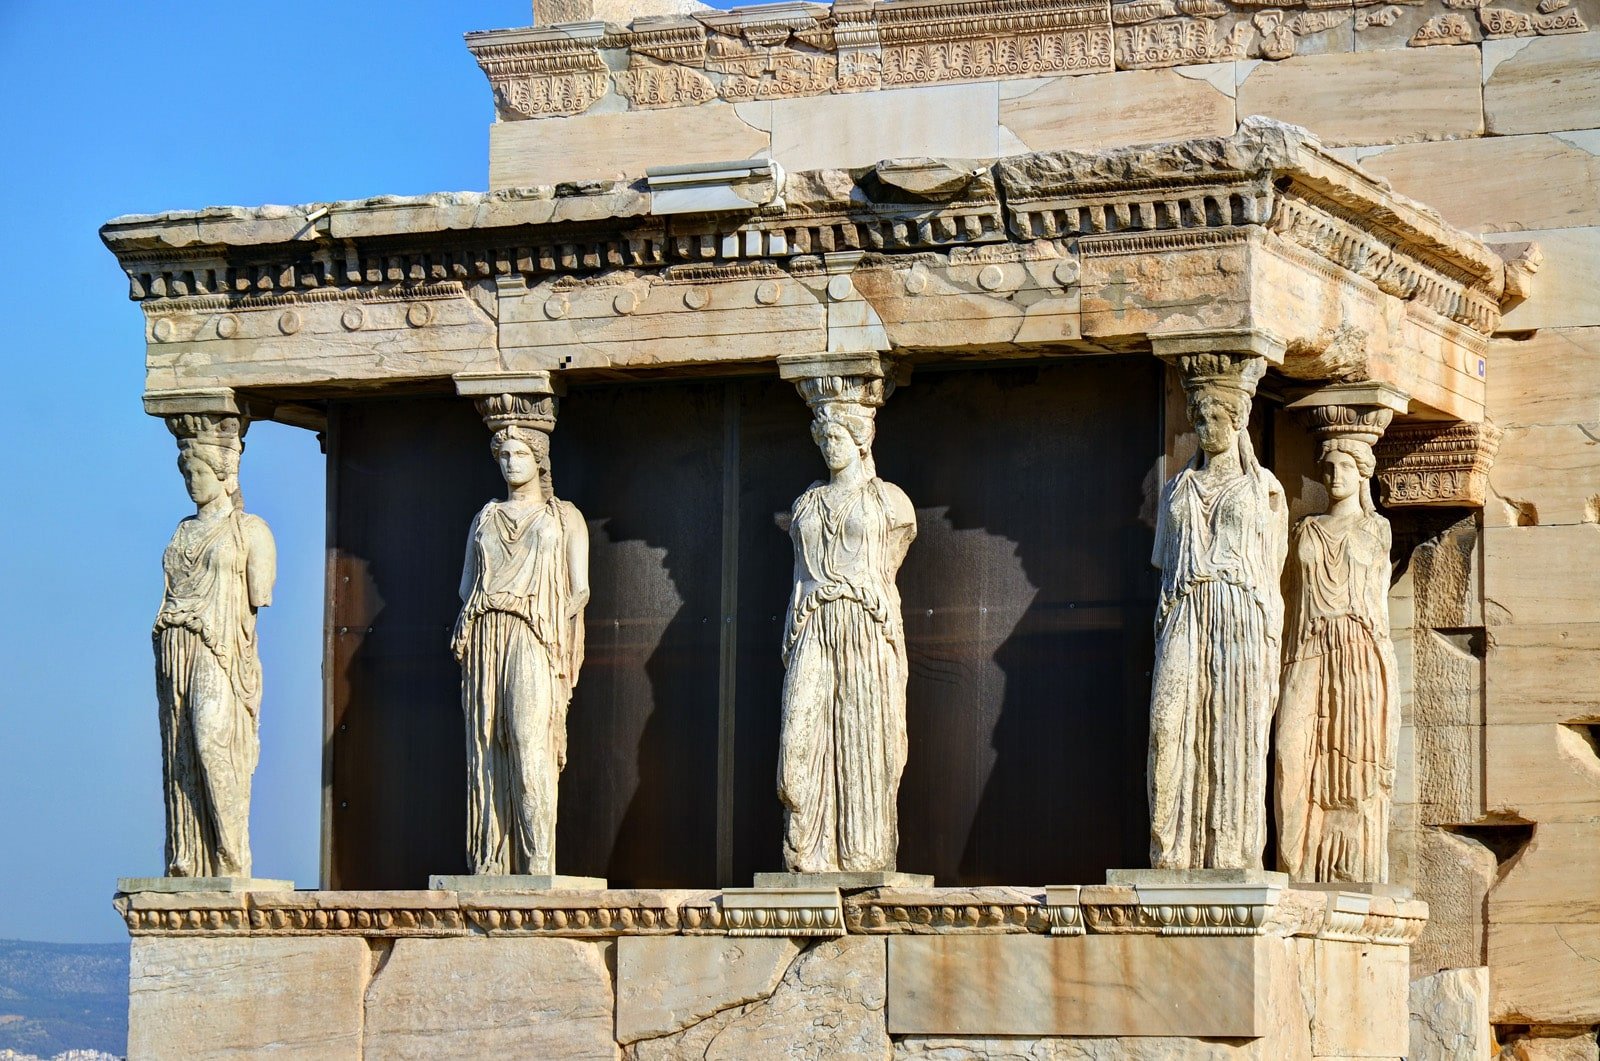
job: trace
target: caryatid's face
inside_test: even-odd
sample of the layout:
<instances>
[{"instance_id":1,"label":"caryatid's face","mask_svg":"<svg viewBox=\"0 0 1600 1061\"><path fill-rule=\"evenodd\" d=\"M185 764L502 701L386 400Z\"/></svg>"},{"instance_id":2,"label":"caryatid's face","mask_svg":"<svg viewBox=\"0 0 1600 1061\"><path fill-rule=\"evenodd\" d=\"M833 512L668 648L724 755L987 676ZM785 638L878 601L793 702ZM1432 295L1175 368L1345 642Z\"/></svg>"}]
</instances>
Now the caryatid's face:
<instances>
[{"instance_id":1,"label":"caryatid's face","mask_svg":"<svg viewBox=\"0 0 1600 1061\"><path fill-rule=\"evenodd\" d=\"M1355 494L1362 484L1362 477L1355 458L1350 454L1340 451L1331 451L1321 462L1324 482L1331 499L1336 502L1345 500Z\"/></svg>"},{"instance_id":2,"label":"caryatid's face","mask_svg":"<svg viewBox=\"0 0 1600 1061\"><path fill-rule=\"evenodd\" d=\"M181 472L184 478L186 489L193 502L198 506L203 506L216 500L226 493L226 484L207 461L193 456L184 456L179 462Z\"/></svg>"},{"instance_id":3,"label":"caryatid's face","mask_svg":"<svg viewBox=\"0 0 1600 1061\"><path fill-rule=\"evenodd\" d=\"M1239 429L1232 403L1214 395L1202 393L1190 401L1189 408L1190 416L1197 435L1200 447L1209 455L1220 454L1232 448L1236 443Z\"/></svg>"},{"instance_id":4,"label":"caryatid's face","mask_svg":"<svg viewBox=\"0 0 1600 1061\"><path fill-rule=\"evenodd\" d=\"M846 469L860 458L859 449L847 429L838 423L827 423L822 429L818 445L825 463L831 472L837 472Z\"/></svg>"},{"instance_id":5,"label":"caryatid's face","mask_svg":"<svg viewBox=\"0 0 1600 1061\"><path fill-rule=\"evenodd\" d=\"M497 461L503 476L508 485L513 488L519 488L533 481L538 476L538 461L532 447L519 438L508 438L499 447Z\"/></svg>"}]
</instances>

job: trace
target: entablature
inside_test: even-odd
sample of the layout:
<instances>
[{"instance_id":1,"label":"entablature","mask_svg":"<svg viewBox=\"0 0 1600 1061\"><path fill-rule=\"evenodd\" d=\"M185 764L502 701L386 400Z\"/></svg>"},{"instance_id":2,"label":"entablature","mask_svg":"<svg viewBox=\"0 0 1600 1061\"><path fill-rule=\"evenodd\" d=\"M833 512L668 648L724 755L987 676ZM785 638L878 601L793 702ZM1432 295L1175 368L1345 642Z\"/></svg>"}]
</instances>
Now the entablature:
<instances>
[{"instance_id":1,"label":"entablature","mask_svg":"<svg viewBox=\"0 0 1600 1061\"><path fill-rule=\"evenodd\" d=\"M747 210L656 214L649 183L594 182L529 189L118 218L102 230L147 317L147 390L237 387L304 396L447 378L474 369L620 373L756 370L783 355L888 351L913 360L1146 351L1161 335L1212 329L1257 330L1282 346L1280 373L1303 380L1374 377L1410 392L1421 416L1481 420L1487 344L1507 292L1506 265L1489 247L1328 152L1304 129L1252 117L1233 135L1093 152L1040 153L984 164L959 160L890 160L868 168L770 175L769 202Z\"/></svg>"}]
</instances>

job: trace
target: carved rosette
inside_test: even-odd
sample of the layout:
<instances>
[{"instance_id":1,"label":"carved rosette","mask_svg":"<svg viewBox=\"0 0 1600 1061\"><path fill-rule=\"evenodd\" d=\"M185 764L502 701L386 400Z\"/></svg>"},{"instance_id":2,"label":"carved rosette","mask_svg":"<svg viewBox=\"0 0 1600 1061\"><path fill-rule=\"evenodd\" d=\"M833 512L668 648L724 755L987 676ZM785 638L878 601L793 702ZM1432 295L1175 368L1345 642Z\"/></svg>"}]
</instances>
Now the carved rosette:
<instances>
[{"instance_id":1,"label":"carved rosette","mask_svg":"<svg viewBox=\"0 0 1600 1061\"><path fill-rule=\"evenodd\" d=\"M1489 421L1477 422L1420 422L1392 426L1375 448L1378 465L1377 477L1383 504L1388 507L1483 507L1488 487L1488 475L1503 432Z\"/></svg>"}]
</instances>

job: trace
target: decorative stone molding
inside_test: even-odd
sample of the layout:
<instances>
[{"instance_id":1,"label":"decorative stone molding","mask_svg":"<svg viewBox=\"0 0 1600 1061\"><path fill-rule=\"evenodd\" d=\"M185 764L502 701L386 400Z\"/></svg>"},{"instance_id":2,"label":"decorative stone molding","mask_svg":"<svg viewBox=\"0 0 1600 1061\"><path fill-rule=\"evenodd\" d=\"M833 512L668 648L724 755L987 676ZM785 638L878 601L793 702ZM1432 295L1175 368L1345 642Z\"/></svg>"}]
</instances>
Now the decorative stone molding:
<instances>
[{"instance_id":1,"label":"decorative stone molding","mask_svg":"<svg viewBox=\"0 0 1600 1061\"><path fill-rule=\"evenodd\" d=\"M467 35L468 46L490 82L501 120L562 116L582 113L605 95L610 83L609 70L597 46L605 34L604 22L566 24L558 28L534 28Z\"/></svg>"},{"instance_id":2,"label":"decorative stone molding","mask_svg":"<svg viewBox=\"0 0 1600 1061\"><path fill-rule=\"evenodd\" d=\"M730 889L723 892L627 890L498 894L439 891L360 892L274 891L118 894L114 905L133 936L351 936L381 938L478 935L596 939L630 935L841 936L1032 934L1036 935L1139 934L1174 936L1298 936L1400 946L1414 942L1426 924L1427 904L1398 896L1289 886L1227 883L1136 888L1132 885L1054 886L1045 890L995 887L964 889L873 889L841 897L837 889Z\"/></svg>"},{"instance_id":3,"label":"decorative stone molding","mask_svg":"<svg viewBox=\"0 0 1600 1061\"><path fill-rule=\"evenodd\" d=\"M846 935L844 914L839 890L820 888L752 888L725 890L722 895L721 922L723 930L730 936L756 936L821 937Z\"/></svg>"},{"instance_id":4,"label":"decorative stone molding","mask_svg":"<svg viewBox=\"0 0 1600 1061\"><path fill-rule=\"evenodd\" d=\"M1081 886L1051 886L1046 889L1046 900L1051 936L1078 936L1087 933L1081 905Z\"/></svg>"},{"instance_id":5,"label":"decorative stone molding","mask_svg":"<svg viewBox=\"0 0 1600 1061\"><path fill-rule=\"evenodd\" d=\"M1036 890L999 887L965 889L883 889L846 896L844 903L847 927L850 934L887 935L975 932L980 933L1023 933L1044 931L1048 913Z\"/></svg>"},{"instance_id":6,"label":"decorative stone molding","mask_svg":"<svg viewBox=\"0 0 1600 1061\"><path fill-rule=\"evenodd\" d=\"M1487 493L1489 473L1503 433L1492 422L1425 422L1393 424L1375 448L1382 503L1388 507L1482 507Z\"/></svg>"}]
</instances>

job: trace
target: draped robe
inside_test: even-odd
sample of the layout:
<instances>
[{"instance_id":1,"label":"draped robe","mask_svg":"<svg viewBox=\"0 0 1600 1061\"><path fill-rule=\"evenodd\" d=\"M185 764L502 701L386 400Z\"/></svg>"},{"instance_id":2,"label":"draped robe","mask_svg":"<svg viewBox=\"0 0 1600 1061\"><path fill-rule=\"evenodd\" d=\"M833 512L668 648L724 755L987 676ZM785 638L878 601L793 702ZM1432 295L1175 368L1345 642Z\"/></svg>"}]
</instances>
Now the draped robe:
<instances>
[{"instance_id":1,"label":"draped robe","mask_svg":"<svg viewBox=\"0 0 1600 1061\"><path fill-rule=\"evenodd\" d=\"M1326 516L1309 516L1297 525L1290 549L1291 590L1277 734L1277 780L1280 866L1296 880L1376 882L1388 881L1388 835L1399 735L1397 672L1388 619L1391 529L1383 516L1365 512L1352 521L1335 521Z\"/></svg>"},{"instance_id":2,"label":"draped robe","mask_svg":"<svg viewBox=\"0 0 1600 1061\"><path fill-rule=\"evenodd\" d=\"M785 859L793 872L881 871L894 869L898 842L897 791L906 758L906 655L896 571L917 527L896 515L891 486L874 477L832 500L824 484L814 484L794 504L790 529L796 556L796 576L786 622L783 653L787 669L784 682L778 792L786 811Z\"/></svg>"},{"instance_id":3,"label":"draped robe","mask_svg":"<svg viewBox=\"0 0 1600 1061\"><path fill-rule=\"evenodd\" d=\"M582 616L566 617L572 595L565 512L579 518L571 504L553 498L518 514L501 502L489 502L471 525L463 583L467 590L453 640L453 650L462 668L462 703L466 727L468 770L468 859L474 874L553 874L559 773L565 765L567 709L583 658Z\"/></svg>"},{"instance_id":4,"label":"draped robe","mask_svg":"<svg viewBox=\"0 0 1600 1061\"><path fill-rule=\"evenodd\" d=\"M163 556L164 593L153 630L167 828L166 855L168 876L250 876L249 809L252 775L259 757L259 707L263 685L256 638L256 610L250 598L251 539L271 541L265 521L236 509L217 519L188 518L180 522Z\"/></svg>"},{"instance_id":5,"label":"draped robe","mask_svg":"<svg viewBox=\"0 0 1600 1061\"><path fill-rule=\"evenodd\" d=\"M1285 507L1277 479L1251 461L1240 473L1213 481L1202 474L1198 458L1165 485L1159 511L1153 562L1162 570L1157 616L1148 779L1151 811L1151 865L1157 868L1260 868L1265 843L1267 743L1277 694L1282 610L1279 580Z\"/></svg>"}]
</instances>

